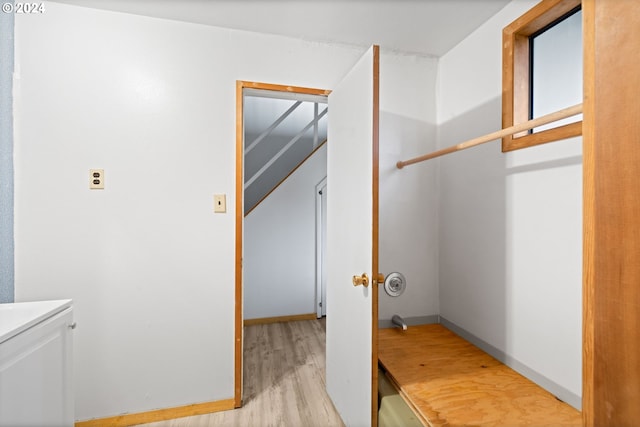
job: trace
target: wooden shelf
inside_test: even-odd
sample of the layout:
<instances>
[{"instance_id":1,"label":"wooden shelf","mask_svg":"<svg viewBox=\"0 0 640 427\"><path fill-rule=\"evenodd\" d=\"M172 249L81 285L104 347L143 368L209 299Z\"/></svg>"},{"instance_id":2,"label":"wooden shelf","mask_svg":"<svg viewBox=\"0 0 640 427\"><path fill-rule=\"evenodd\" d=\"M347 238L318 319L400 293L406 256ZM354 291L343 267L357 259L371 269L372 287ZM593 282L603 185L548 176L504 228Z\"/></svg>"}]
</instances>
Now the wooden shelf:
<instances>
[{"instance_id":1,"label":"wooden shelf","mask_svg":"<svg viewBox=\"0 0 640 427\"><path fill-rule=\"evenodd\" d=\"M582 426L581 413L486 353L439 324L410 327L406 332L398 329L380 329L379 334L379 361L404 398L426 426L539 426L543 425L564 426Z\"/></svg>"}]
</instances>

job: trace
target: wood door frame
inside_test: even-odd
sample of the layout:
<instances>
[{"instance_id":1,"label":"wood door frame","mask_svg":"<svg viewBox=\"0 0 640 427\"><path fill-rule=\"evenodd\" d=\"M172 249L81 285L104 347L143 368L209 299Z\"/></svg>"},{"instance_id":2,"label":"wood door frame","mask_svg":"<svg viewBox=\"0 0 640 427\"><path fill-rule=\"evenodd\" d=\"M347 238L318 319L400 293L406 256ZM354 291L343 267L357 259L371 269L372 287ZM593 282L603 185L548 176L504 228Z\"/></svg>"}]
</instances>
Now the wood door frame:
<instances>
[{"instance_id":1,"label":"wood door frame","mask_svg":"<svg viewBox=\"0 0 640 427\"><path fill-rule=\"evenodd\" d=\"M640 48L639 38L627 36L634 33L640 21L640 10L634 2L614 0L544 0L504 29L503 49L503 128L528 115L528 35L581 3L583 14L584 93L583 98L583 279L582 410L584 427L634 425L640 417L640 407L634 404L640 393L640 333L634 326L640 323L639 299L640 262L633 258L640 249L640 197L635 196L640 178L640 105L636 94L640 92L640 66L636 54ZM503 140L503 152L558 138L536 139L530 136ZM579 122L539 134L539 138L554 131L562 138L579 134Z\"/></svg>"},{"instance_id":2,"label":"wood door frame","mask_svg":"<svg viewBox=\"0 0 640 427\"><path fill-rule=\"evenodd\" d=\"M236 178L235 201L235 319L234 346L234 407L239 409L242 405L243 378L242 374L243 366L243 264L242 260L243 252L244 206L244 143L243 90L246 88L282 92L327 96L331 91L329 90L283 85L237 80L236 85Z\"/></svg>"},{"instance_id":3,"label":"wood door frame","mask_svg":"<svg viewBox=\"0 0 640 427\"><path fill-rule=\"evenodd\" d=\"M530 83L532 59L530 49L530 37L554 22L565 17L581 6L581 0L543 0L503 29L502 100L502 129L528 121L533 118L530 114L531 101ZM582 135L582 121L576 122L533 133L525 131L518 134L509 135L502 138L502 151L506 152Z\"/></svg>"},{"instance_id":4,"label":"wood door frame","mask_svg":"<svg viewBox=\"0 0 640 427\"><path fill-rule=\"evenodd\" d=\"M372 143L373 147L372 158L373 167L372 168L372 277L372 348L371 375L372 379L371 402L371 421L372 427L378 427L378 337L379 285L380 281L379 258L379 126L380 110L379 106L380 96L380 49L378 45L373 45L373 106Z\"/></svg>"},{"instance_id":5,"label":"wood door frame","mask_svg":"<svg viewBox=\"0 0 640 427\"><path fill-rule=\"evenodd\" d=\"M583 242L583 426L633 426L640 420L640 408L637 404L640 390L640 332L636 327L640 322L639 300L640 296L640 260L636 257L640 251L640 198L637 184L640 180L640 102L637 96L640 91L640 64L637 59L640 40L634 36L640 21L640 10L636 2L612 0L583 0L584 77L583 166Z\"/></svg>"}]
</instances>

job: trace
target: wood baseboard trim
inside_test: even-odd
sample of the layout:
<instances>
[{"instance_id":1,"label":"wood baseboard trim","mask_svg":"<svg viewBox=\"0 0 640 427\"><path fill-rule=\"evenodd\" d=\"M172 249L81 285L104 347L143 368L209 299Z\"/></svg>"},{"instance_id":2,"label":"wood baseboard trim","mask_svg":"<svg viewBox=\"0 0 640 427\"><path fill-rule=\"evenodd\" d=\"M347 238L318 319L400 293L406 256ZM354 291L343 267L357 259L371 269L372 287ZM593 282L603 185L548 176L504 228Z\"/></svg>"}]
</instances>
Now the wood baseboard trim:
<instances>
[{"instance_id":1,"label":"wood baseboard trim","mask_svg":"<svg viewBox=\"0 0 640 427\"><path fill-rule=\"evenodd\" d=\"M310 313L306 314L294 315L273 317L250 319L244 319L244 326L249 326L254 325L275 323L306 320L316 320L317 318L316 313Z\"/></svg>"},{"instance_id":2,"label":"wood baseboard trim","mask_svg":"<svg viewBox=\"0 0 640 427\"><path fill-rule=\"evenodd\" d=\"M161 421L190 416L199 415L235 409L234 399L223 400L194 404L183 406L130 414L125 414L117 416L76 422L74 427L124 427L153 422Z\"/></svg>"}]
</instances>

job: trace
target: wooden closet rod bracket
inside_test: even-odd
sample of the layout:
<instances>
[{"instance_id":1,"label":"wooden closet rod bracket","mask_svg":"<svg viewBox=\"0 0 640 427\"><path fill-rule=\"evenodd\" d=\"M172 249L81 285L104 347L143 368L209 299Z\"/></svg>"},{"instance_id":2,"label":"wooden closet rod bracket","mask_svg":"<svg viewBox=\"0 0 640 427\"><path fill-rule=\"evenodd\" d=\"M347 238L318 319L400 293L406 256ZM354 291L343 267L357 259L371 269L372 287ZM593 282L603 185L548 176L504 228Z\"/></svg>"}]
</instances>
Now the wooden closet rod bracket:
<instances>
[{"instance_id":1,"label":"wooden closet rod bracket","mask_svg":"<svg viewBox=\"0 0 640 427\"><path fill-rule=\"evenodd\" d=\"M469 148L488 142L495 140L540 126L558 121L582 113L582 104L578 104L516 125L482 136L430 153L404 161L398 161L396 165L399 170L405 166L417 163Z\"/></svg>"}]
</instances>

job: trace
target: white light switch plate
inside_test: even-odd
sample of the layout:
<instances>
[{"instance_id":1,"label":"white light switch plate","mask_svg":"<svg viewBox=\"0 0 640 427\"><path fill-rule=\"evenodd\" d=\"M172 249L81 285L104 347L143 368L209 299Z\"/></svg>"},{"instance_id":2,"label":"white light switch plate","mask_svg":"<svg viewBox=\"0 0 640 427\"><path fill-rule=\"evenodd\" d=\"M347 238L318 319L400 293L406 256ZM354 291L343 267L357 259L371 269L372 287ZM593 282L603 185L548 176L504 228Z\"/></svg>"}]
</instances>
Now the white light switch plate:
<instances>
[{"instance_id":1,"label":"white light switch plate","mask_svg":"<svg viewBox=\"0 0 640 427\"><path fill-rule=\"evenodd\" d=\"M214 212L217 213L226 213L226 195L224 194L215 194L214 197Z\"/></svg>"}]
</instances>

